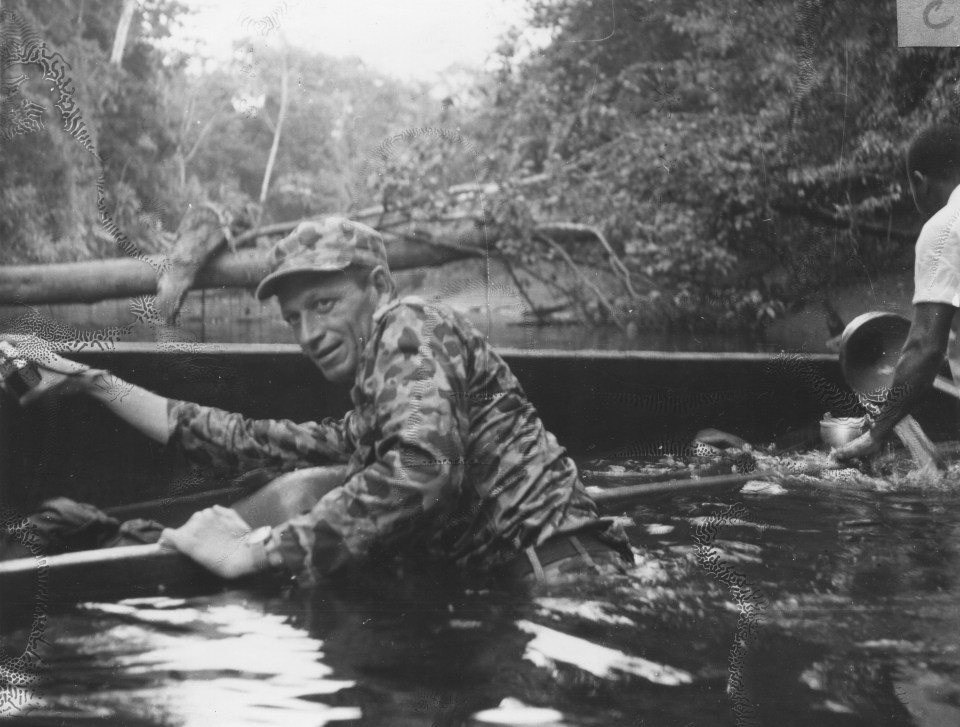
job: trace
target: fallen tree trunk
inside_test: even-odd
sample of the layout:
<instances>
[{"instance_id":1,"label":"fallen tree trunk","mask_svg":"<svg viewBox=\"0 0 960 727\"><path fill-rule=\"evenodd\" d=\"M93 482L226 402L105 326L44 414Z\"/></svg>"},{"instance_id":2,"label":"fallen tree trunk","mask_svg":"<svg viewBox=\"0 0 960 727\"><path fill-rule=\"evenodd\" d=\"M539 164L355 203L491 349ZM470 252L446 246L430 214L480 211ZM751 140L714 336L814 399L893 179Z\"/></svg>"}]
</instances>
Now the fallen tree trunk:
<instances>
[{"instance_id":1,"label":"fallen tree trunk","mask_svg":"<svg viewBox=\"0 0 960 727\"><path fill-rule=\"evenodd\" d=\"M84 262L13 266L0 266L0 305L78 303L92 303L104 300L157 294L157 277L153 268L145 261L124 258ZM384 235L390 265L393 271L439 265L456 260L484 256L481 231L474 234L453 235L450 240L438 240L439 244L416 242L390 235ZM235 253L223 253L213 258L197 273L191 289L240 288L254 288L267 272L267 253L260 251L246 251Z\"/></svg>"},{"instance_id":2,"label":"fallen tree trunk","mask_svg":"<svg viewBox=\"0 0 960 727\"><path fill-rule=\"evenodd\" d=\"M87 303L158 293L156 270L145 260L120 258L86 262L0 266L0 305ZM391 269L398 270L436 266L458 260L496 255L495 244L501 235L497 225L480 225L471 217L465 216L445 221L442 225L425 225L430 231L413 229L402 234L383 233ZM262 251L228 252L224 250L202 265L188 289L255 288L267 271L267 254ZM538 233L549 234L556 243L574 250L579 246L597 243L598 235L589 226L558 223L545 223L536 227ZM284 234L295 228L300 221L275 224L244 232L233 239L234 246L253 242L256 238Z\"/></svg>"}]
</instances>

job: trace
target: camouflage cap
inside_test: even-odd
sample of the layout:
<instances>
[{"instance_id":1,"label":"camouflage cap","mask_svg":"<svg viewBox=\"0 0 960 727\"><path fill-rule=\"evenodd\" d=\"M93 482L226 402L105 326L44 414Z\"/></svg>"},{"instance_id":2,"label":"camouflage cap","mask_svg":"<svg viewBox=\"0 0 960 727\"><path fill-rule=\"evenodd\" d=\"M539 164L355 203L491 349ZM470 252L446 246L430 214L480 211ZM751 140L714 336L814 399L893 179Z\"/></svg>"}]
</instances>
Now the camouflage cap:
<instances>
[{"instance_id":1,"label":"camouflage cap","mask_svg":"<svg viewBox=\"0 0 960 727\"><path fill-rule=\"evenodd\" d=\"M343 217L331 216L323 219L303 222L290 234L278 242L270 252L269 263L270 271L260 283L256 291L257 298L262 301L274 294L277 281L281 278L295 273L310 272L332 272L345 270L349 265L359 265L371 267L382 266L389 272L389 268L383 239L378 232L364 224L350 221Z\"/></svg>"}]
</instances>

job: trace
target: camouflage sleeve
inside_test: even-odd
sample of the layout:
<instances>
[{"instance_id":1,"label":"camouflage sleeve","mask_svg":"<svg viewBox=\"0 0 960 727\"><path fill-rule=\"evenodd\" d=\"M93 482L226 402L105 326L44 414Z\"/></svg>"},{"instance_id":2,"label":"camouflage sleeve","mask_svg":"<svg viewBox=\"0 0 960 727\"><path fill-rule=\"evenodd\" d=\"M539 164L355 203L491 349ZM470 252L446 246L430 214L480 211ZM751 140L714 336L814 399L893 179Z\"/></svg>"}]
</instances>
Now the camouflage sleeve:
<instances>
[{"instance_id":1,"label":"camouflage sleeve","mask_svg":"<svg viewBox=\"0 0 960 727\"><path fill-rule=\"evenodd\" d=\"M310 422L298 424L288 420L255 420L219 409L182 401L171 401L168 407L168 416L171 428L170 444L177 446L192 460L200 464L236 467L264 466L295 467L346 462L353 448L348 435L348 420L350 412L342 422L329 418L319 423Z\"/></svg>"},{"instance_id":2,"label":"camouflage sleeve","mask_svg":"<svg viewBox=\"0 0 960 727\"><path fill-rule=\"evenodd\" d=\"M463 398L450 395L455 382L463 380L464 361L456 346L460 343L447 323L438 323L429 312L402 306L386 316L374 358L368 365L362 379L362 390L372 403L375 421L363 423L359 428L372 433L371 461L344 484L324 497L312 510L274 529L271 546L279 550L287 568L309 583L315 574L328 574L372 552L409 542L430 520L454 506L465 474L462 462L467 424L465 411L455 403Z\"/></svg>"}]
</instances>

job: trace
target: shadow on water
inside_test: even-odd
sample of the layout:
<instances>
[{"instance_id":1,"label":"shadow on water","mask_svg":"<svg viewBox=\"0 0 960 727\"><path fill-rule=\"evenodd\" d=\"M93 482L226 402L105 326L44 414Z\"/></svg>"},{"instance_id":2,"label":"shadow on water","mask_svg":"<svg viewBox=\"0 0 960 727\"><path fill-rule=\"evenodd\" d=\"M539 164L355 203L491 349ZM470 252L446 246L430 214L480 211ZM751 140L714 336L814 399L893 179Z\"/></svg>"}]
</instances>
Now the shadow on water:
<instances>
[{"instance_id":1,"label":"shadow on water","mask_svg":"<svg viewBox=\"0 0 960 727\"><path fill-rule=\"evenodd\" d=\"M418 575L374 583L334 584L310 590L234 590L206 596L85 604L50 619L43 656L47 666L37 708L22 720L24 724L268 724L463 725L470 714L509 698L562 711L567 725L817 725L821 727L908 725L935 727L960 724L960 616L957 572L960 543L960 470L955 466L944 486L905 477L825 479L793 474L722 497L687 495L635 506L623 514L640 559L628 576L590 579L564 585L485 588L440 582Z\"/></svg>"}]
</instances>

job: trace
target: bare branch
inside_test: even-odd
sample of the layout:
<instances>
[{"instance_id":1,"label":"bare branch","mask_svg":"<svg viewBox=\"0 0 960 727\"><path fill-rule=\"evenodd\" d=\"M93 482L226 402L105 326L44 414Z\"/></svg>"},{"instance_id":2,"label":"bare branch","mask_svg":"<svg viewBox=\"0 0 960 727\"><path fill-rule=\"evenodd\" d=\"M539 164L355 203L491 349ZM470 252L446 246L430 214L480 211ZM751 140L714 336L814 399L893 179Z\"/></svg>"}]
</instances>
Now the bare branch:
<instances>
[{"instance_id":1,"label":"bare branch","mask_svg":"<svg viewBox=\"0 0 960 727\"><path fill-rule=\"evenodd\" d=\"M288 81L289 73L286 54L282 58L281 93L280 106L277 123L262 183L259 201L262 206L266 202L272 173L275 162L288 102Z\"/></svg>"},{"instance_id":2,"label":"bare branch","mask_svg":"<svg viewBox=\"0 0 960 727\"><path fill-rule=\"evenodd\" d=\"M561 256L574 272L584 285L590 288L600 303L608 313L611 319L619 328L623 329L624 325L614 307L599 288L583 273L570 256L562 247L549 236L540 231L535 231L534 236L546 242L555 252Z\"/></svg>"}]
</instances>

